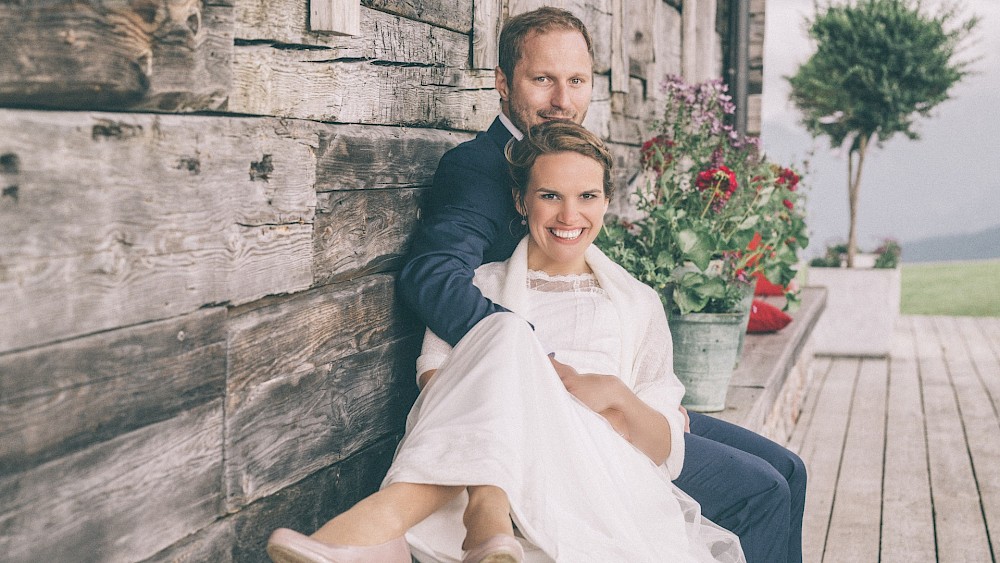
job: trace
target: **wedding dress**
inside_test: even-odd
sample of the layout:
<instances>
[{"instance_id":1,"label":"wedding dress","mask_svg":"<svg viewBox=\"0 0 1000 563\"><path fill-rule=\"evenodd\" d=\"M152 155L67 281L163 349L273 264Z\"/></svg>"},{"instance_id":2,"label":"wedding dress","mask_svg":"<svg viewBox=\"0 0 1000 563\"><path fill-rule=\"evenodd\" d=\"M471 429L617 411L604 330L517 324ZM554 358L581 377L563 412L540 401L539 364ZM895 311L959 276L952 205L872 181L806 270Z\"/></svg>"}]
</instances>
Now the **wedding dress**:
<instances>
[{"instance_id":1,"label":"wedding dress","mask_svg":"<svg viewBox=\"0 0 1000 563\"><path fill-rule=\"evenodd\" d=\"M466 485L494 484L509 495L512 517L529 562L602 563L680 562L687 561L733 563L744 561L736 536L702 518L698 504L672 484L666 465L658 466L625 439L604 419L566 391L546 355L554 350L556 359L584 373L620 375L624 319L596 275L553 277L523 268L518 290L525 289L516 313L492 314L475 326L453 350L428 331L418 370L439 369L413 406L407 421L407 430L383 486L396 482ZM420 563L461 561L465 530L461 519L469 497L464 493L410 530L406 538ZM680 385L670 372L668 386Z\"/></svg>"}]
</instances>

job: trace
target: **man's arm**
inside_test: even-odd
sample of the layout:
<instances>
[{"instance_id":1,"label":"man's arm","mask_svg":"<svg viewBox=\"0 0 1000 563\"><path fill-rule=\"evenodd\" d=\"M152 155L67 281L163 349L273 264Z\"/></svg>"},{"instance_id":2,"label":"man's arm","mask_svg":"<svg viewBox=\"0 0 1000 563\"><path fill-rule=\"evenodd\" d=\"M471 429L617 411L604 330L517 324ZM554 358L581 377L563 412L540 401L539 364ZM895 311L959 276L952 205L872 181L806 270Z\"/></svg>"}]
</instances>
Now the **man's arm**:
<instances>
[{"instance_id":1,"label":"man's arm","mask_svg":"<svg viewBox=\"0 0 1000 563\"><path fill-rule=\"evenodd\" d=\"M472 282L475 269L481 265L487 252L501 239L510 245L511 251L517 239L511 231L512 197L505 185L506 167L499 150L492 154L461 147L446 154L439 165L426 215L415 236L407 262L400 275L398 285L402 298L434 333L453 346L477 323L490 314L507 310L484 297Z\"/></svg>"}]
</instances>

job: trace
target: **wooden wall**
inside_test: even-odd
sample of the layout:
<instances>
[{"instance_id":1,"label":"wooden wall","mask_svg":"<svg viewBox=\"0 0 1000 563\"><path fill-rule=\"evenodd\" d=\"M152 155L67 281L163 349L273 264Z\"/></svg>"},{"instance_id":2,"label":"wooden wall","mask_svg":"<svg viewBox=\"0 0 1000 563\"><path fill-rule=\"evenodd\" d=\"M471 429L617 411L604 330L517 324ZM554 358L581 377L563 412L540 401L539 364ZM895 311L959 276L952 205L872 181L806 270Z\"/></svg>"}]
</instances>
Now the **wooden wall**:
<instances>
[{"instance_id":1,"label":"wooden wall","mask_svg":"<svg viewBox=\"0 0 1000 563\"><path fill-rule=\"evenodd\" d=\"M437 161L445 151L488 125L498 110L488 43L501 14L528 10L542 3L529 0L362 0L359 36L349 37L309 31L308 0L51 0L0 3L0 302L0 559L7 561L264 561L266 535L278 525L310 531L377 487L391 458L415 390L412 373L423 329L395 298L394 281ZM681 3L677 0L567 0L560 3L582 17L596 36L598 76L588 126L608 139L619 160L619 184L624 188L636 170L636 146L647 135L646 120L655 113L659 79L681 70ZM710 26L697 29L718 45L719 31Z\"/></svg>"}]
</instances>

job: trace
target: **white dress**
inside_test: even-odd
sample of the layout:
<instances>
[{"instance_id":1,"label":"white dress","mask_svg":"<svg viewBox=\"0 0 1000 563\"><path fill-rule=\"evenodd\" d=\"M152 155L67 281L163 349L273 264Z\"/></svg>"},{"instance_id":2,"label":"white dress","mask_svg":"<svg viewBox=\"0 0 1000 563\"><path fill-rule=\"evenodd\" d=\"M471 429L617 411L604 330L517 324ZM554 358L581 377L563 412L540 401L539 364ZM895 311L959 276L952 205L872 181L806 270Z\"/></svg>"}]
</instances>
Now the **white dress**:
<instances>
[{"instance_id":1,"label":"white dress","mask_svg":"<svg viewBox=\"0 0 1000 563\"><path fill-rule=\"evenodd\" d=\"M702 518L697 504L672 484L667 473L615 432L605 419L588 408L565 390L545 354L554 350L557 359L584 373L615 374L619 367L621 333L618 313L593 276L555 278L529 271L527 305L521 309L535 327L513 313L494 314L481 321L440 363L437 374L422 392L408 417L407 430L383 486L396 482L460 485L493 484L505 490L510 498L512 517L526 549L527 561L579 563L716 561L731 562L743 561L737 537ZM421 563L461 561L465 530L461 520L468 497L464 494L410 530L406 538ZM422 372L443 343L430 335L424 350Z\"/></svg>"}]
</instances>

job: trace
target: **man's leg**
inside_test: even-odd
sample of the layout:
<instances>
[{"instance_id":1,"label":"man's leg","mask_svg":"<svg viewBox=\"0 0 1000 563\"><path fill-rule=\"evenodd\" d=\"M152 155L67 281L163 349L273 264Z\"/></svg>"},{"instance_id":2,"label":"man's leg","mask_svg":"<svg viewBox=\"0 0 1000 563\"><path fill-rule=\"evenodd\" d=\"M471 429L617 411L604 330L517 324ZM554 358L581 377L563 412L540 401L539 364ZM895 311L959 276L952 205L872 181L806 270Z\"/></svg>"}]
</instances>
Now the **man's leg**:
<instances>
[{"instance_id":1,"label":"man's leg","mask_svg":"<svg viewBox=\"0 0 1000 563\"><path fill-rule=\"evenodd\" d=\"M786 561L796 563L801 562L801 528L805 497L806 475L805 468L798 456L777 444L743 428L697 413L691 413L691 433L685 435L686 452L684 466L676 484L699 502L706 517L739 535L749 563L757 561Z\"/></svg>"}]
</instances>

